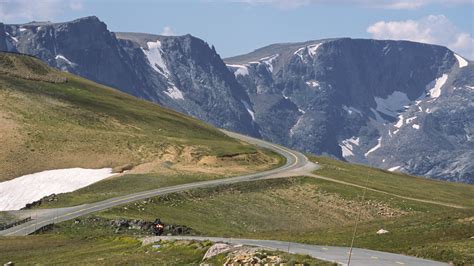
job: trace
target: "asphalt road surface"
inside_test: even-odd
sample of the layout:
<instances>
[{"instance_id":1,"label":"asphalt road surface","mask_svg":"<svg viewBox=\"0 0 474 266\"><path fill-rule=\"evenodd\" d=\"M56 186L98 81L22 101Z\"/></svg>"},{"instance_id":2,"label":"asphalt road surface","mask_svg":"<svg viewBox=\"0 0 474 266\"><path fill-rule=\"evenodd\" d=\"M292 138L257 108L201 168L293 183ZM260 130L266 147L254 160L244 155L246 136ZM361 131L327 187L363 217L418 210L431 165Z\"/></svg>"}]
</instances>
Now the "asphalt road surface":
<instances>
[{"instance_id":1,"label":"asphalt road surface","mask_svg":"<svg viewBox=\"0 0 474 266\"><path fill-rule=\"evenodd\" d=\"M312 245L289 242L270 240L241 239L231 238L208 237L188 236L155 236L142 239L143 244L150 244L162 240L196 240L200 241L209 240L213 242L222 242L236 245L237 244L253 246L299 254L303 254L311 256L318 259L334 262L343 265L347 265L349 248L347 247L339 247ZM403 255L385 252L356 248L354 248L351 259L350 265L359 266L392 265L400 266L401 265L434 266L449 265L444 263Z\"/></svg>"},{"instance_id":2,"label":"asphalt road surface","mask_svg":"<svg viewBox=\"0 0 474 266\"><path fill-rule=\"evenodd\" d=\"M0 232L0 236L23 236L31 234L41 227L51 224L69 220L92 213L108 209L120 205L156 196L163 195L198 188L208 187L262 179L307 175L336 182L340 181L325 177L317 176L311 173L320 167L316 164L310 162L302 153L258 139L231 132L224 131L229 136L269 149L285 157L286 163L278 168L263 172L228 178L184 184L140 192L113 198L94 203L65 208L29 210L15 211L11 213L19 217L32 217L33 220ZM349 247L334 247L310 245L269 240L234 239L205 237L182 237L162 237L167 239L171 238L203 240L208 239L215 242L229 242L233 244L243 244L287 251L292 253L305 254L324 260L336 262L343 265L347 263ZM355 248L352 256L351 265L447 265L442 263L398 254ZM156 241L161 238L152 237L144 241Z\"/></svg>"},{"instance_id":3,"label":"asphalt road surface","mask_svg":"<svg viewBox=\"0 0 474 266\"><path fill-rule=\"evenodd\" d=\"M231 132L223 131L228 135L246 142L251 143L278 153L286 158L286 163L281 167L263 172L228 178L184 184L145 191L104 200L99 202L64 208L14 211L9 213L19 217L32 217L31 221L0 232L0 236L23 236L28 235L34 232L38 229L49 224L70 220L85 215L128 203L156 196L168 194L192 189L215 186L262 179L289 176L303 175L317 169L318 165L312 163L301 153L261 140Z\"/></svg>"}]
</instances>

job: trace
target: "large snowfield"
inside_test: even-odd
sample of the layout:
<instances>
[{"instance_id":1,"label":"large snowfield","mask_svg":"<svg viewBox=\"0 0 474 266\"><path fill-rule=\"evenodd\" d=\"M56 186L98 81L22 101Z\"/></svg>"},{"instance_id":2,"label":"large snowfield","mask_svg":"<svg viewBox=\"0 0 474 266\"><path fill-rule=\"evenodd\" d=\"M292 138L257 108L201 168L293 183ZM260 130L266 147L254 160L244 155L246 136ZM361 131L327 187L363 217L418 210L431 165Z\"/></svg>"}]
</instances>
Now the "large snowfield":
<instances>
[{"instance_id":1,"label":"large snowfield","mask_svg":"<svg viewBox=\"0 0 474 266\"><path fill-rule=\"evenodd\" d=\"M18 210L22 208L27 204L38 200L48 195L62 193L71 192L89 185L114 175L111 168L95 169L72 168L68 169L50 170L22 176L11 180L0 183L0 211L13 210Z\"/></svg>"}]
</instances>

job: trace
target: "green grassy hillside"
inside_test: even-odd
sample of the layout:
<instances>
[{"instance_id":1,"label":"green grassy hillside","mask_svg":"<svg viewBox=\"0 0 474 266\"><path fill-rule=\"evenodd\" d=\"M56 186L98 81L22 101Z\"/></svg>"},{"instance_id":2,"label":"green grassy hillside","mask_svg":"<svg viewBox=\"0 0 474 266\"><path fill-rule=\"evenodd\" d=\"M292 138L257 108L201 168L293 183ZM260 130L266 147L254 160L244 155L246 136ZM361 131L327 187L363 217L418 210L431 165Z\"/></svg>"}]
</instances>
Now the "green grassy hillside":
<instances>
[{"instance_id":1,"label":"green grassy hillside","mask_svg":"<svg viewBox=\"0 0 474 266\"><path fill-rule=\"evenodd\" d=\"M139 173L159 172L162 168L173 169L177 172L218 173L246 172L268 167L279 162L275 155L237 141L228 137L216 129L198 120L178 113L73 75L52 69L33 57L8 53L0 53L0 147L0 182L22 175L48 169L76 167L94 168L113 167L129 164L137 166L143 164Z\"/></svg>"},{"instance_id":2,"label":"green grassy hillside","mask_svg":"<svg viewBox=\"0 0 474 266\"><path fill-rule=\"evenodd\" d=\"M200 189L154 198L152 200L129 204L99 213L96 217L103 219L116 219L120 218L152 220L159 216L165 223L185 225L193 229L196 234L215 236L289 240L297 242L342 246L349 246L356 217L360 214L360 221L355 246L365 248L400 253L454 263L458 265L468 265L474 263L472 235L474 237L474 211L471 200L474 193L474 186L436 181L383 171L363 166L348 164L326 158L312 157L324 167L317 171L317 175L357 185L363 179L363 186L369 172L369 187L379 191L368 190L364 201L362 201L363 188L312 177L299 177L283 179L266 180L221 186L216 188ZM60 224L60 234L73 235L79 233L72 222ZM90 235L108 235L112 233L110 229L97 227ZM464 207L460 208L438 205L455 203ZM389 230L388 234L380 235L375 233L380 229ZM423 202L423 200L433 200L436 204ZM413 200L402 198L408 194ZM86 227L90 228L94 225L86 223ZM394 193L389 196L385 192ZM446 194L447 198L439 197Z\"/></svg>"}]
</instances>

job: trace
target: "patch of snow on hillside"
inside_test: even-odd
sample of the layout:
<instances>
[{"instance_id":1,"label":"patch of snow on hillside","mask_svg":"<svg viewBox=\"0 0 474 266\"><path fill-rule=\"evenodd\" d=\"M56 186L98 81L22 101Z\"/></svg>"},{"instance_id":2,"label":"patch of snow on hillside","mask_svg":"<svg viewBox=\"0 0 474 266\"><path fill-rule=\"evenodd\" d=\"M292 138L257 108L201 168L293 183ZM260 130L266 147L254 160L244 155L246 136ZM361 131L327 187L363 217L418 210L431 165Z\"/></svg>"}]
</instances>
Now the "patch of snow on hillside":
<instances>
[{"instance_id":1,"label":"patch of snow on hillside","mask_svg":"<svg viewBox=\"0 0 474 266\"><path fill-rule=\"evenodd\" d=\"M392 172L396 171L402 167L400 166L394 166L396 167L392 167L387 170L391 172Z\"/></svg>"},{"instance_id":2,"label":"patch of snow on hillside","mask_svg":"<svg viewBox=\"0 0 474 266\"><path fill-rule=\"evenodd\" d=\"M170 74L169 70L168 70L162 55L161 43L158 39L156 42L147 42L148 50L141 48L143 52L146 56L150 64L154 70L168 78Z\"/></svg>"},{"instance_id":3,"label":"patch of snow on hillside","mask_svg":"<svg viewBox=\"0 0 474 266\"><path fill-rule=\"evenodd\" d=\"M303 118L303 115L299 117L297 121L294 125L290 130L290 137L294 135L294 130L298 128Z\"/></svg>"},{"instance_id":4,"label":"patch of snow on hillside","mask_svg":"<svg viewBox=\"0 0 474 266\"><path fill-rule=\"evenodd\" d=\"M413 124L412 126L413 128L418 130L420 127L418 124Z\"/></svg>"},{"instance_id":5,"label":"patch of snow on hillside","mask_svg":"<svg viewBox=\"0 0 474 266\"><path fill-rule=\"evenodd\" d=\"M266 57L260 59L259 61L263 63L267 66L267 69L271 72L273 72L273 62L279 55L280 54L275 54L277 55L274 55Z\"/></svg>"},{"instance_id":6,"label":"patch of snow on hillside","mask_svg":"<svg viewBox=\"0 0 474 266\"><path fill-rule=\"evenodd\" d=\"M308 47L302 47L300 48L294 52L294 55L298 55L303 61L303 50L307 48Z\"/></svg>"},{"instance_id":7,"label":"patch of snow on hillside","mask_svg":"<svg viewBox=\"0 0 474 266\"><path fill-rule=\"evenodd\" d=\"M352 137L352 138L347 139L343 140L341 144L338 145L341 147L343 155L344 158L350 156L354 156L353 151L353 145L358 146L359 144L359 138Z\"/></svg>"},{"instance_id":8,"label":"patch of snow on hillside","mask_svg":"<svg viewBox=\"0 0 474 266\"><path fill-rule=\"evenodd\" d=\"M375 146L365 153L365 157L366 157L371 153L375 151L381 147L382 139L382 137L381 137L377 140L378 142L376 146Z\"/></svg>"},{"instance_id":9,"label":"patch of snow on hillside","mask_svg":"<svg viewBox=\"0 0 474 266\"><path fill-rule=\"evenodd\" d=\"M414 121L417 117L415 115L414 117L408 118L406 119L406 123L409 124L412 122L413 122L413 119Z\"/></svg>"},{"instance_id":10,"label":"patch of snow on hillside","mask_svg":"<svg viewBox=\"0 0 474 266\"><path fill-rule=\"evenodd\" d=\"M73 63L68 59L64 56L60 54L56 55L55 58L57 60L61 60L65 62L70 65L76 65Z\"/></svg>"},{"instance_id":11,"label":"patch of snow on hillside","mask_svg":"<svg viewBox=\"0 0 474 266\"><path fill-rule=\"evenodd\" d=\"M245 107L247 111L250 115L251 116L253 121L255 121L255 116L254 111L253 111L248 103L242 100L241 101L242 103Z\"/></svg>"},{"instance_id":12,"label":"patch of snow on hillside","mask_svg":"<svg viewBox=\"0 0 474 266\"><path fill-rule=\"evenodd\" d=\"M428 91L429 91L431 99L432 98L438 98L441 94L441 89L444 85L446 82L448 78L448 76L447 74L443 74L443 75L432 82L427 86Z\"/></svg>"},{"instance_id":13,"label":"patch of snow on hillside","mask_svg":"<svg viewBox=\"0 0 474 266\"><path fill-rule=\"evenodd\" d=\"M316 55L317 49L324 43L317 43L319 44L314 44L307 46L302 47L298 49L294 52L294 55L297 55L304 61L303 51L307 51L310 56L313 57Z\"/></svg>"},{"instance_id":14,"label":"patch of snow on hillside","mask_svg":"<svg viewBox=\"0 0 474 266\"><path fill-rule=\"evenodd\" d=\"M353 107L349 107L344 105L342 106L343 110L344 110L350 115L352 115L354 113L359 113L357 114L362 115L362 112L359 110Z\"/></svg>"},{"instance_id":15,"label":"patch of snow on hillside","mask_svg":"<svg viewBox=\"0 0 474 266\"><path fill-rule=\"evenodd\" d=\"M462 67L468 66L468 62L463 58L460 56L456 54L453 55L456 57L456 58L458 62L459 68L464 68Z\"/></svg>"},{"instance_id":16,"label":"patch of snow on hillside","mask_svg":"<svg viewBox=\"0 0 474 266\"><path fill-rule=\"evenodd\" d=\"M11 210L18 210L27 204L39 200L47 195L71 192L89 185L114 175L111 168L97 169L92 169L72 168L68 169L51 170L22 176L11 180L0 183L0 211Z\"/></svg>"},{"instance_id":17,"label":"patch of snow on hillside","mask_svg":"<svg viewBox=\"0 0 474 266\"><path fill-rule=\"evenodd\" d=\"M403 110L405 106L409 105L411 101L410 100L405 93L399 91L395 91L390 95L389 95L385 98L375 97L375 101L377 105L376 110L379 112L392 117L396 117L399 111Z\"/></svg>"},{"instance_id":18,"label":"patch of snow on hillside","mask_svg":"<svg viewBox=\"0 0 474 266\"><path fill-rule=\"evenodd\" d=\"M240 75L243 76L249 75L249 71L247 67L248 66L242 65L235 65L229 64L226 66L233 68L234 70L234 74L236 77Z\"/></svg>"},{"instance_id":19,"label":"patch of snow on hillside","mask_svg":"<svg viewBox=\"0 0 474 266\"><path fill-rule=\"evenodd\" d=\"M174 84L170 83L169 82L170 87L168 87L167 91L163 92L171 98L177 100L183 100L184 98L183 94Z\"/></svg>"},{"instance_id":20,"label":"patch of snow on hillside","mask_svg":"<svg viewBox=\"0 0 474 266\"><path fill-rule=\"evenodd\" d=\"M318 87L320 86L318 81L312 80L308 81L305 83L309 86L315 88L313 87Z\"/></svg>"},{"instance_id":21,"label":"patch of snow on hillside","mask_svg":"<svg viewBox=\"0 0 474 266\"><path fill-rule=\"evenodd\" d=\"M470 86L466 85L465 87L471 89L473 89L474 91L474 86Z\"/></svg>"},{"instance_id":22,"label":"patch of snow on hillside","mask_svg":"<svg viewBox=\"0 0 474 266\"><path fill-rule=\"evenodd\" d=\"M28 29L20 27L19 30L21 32L25 31Z\"/></svg>"},{"instance_id":23,"label":"patch of snow on hillside","mask_svg":"<svg viewBox=\"0 0 474 266\"><path fill-rule=\"evenodd\" d=\"M398 117L399 119L395 125L393 125L397 128L400 128L402 125L403 127L404 121L403 115L399 115Z\"/></svg>"},{"instance_id":24,"label":"patch of snow on hillside","mask_svg":"<svg viewBox=\"0 0 474 266\"><path fill-rule=\"evenodd\" d=\"M317 44L308 46L308 51L311 56L317 55L316 54L316 52L318 48L323 44L321 43Z\"/></svg>"},{"instance_id":25,"label":"patch of snow on hillside","mask_svg":"<svg viewBox=\"0 0 474 266\"><path fill-rule=\"evenodd\" d=\"M6 35L10 37L14 42L18 42L18 39L15 37L10 35L9 32L6 32Z\"/></svg>"}]
</instances>

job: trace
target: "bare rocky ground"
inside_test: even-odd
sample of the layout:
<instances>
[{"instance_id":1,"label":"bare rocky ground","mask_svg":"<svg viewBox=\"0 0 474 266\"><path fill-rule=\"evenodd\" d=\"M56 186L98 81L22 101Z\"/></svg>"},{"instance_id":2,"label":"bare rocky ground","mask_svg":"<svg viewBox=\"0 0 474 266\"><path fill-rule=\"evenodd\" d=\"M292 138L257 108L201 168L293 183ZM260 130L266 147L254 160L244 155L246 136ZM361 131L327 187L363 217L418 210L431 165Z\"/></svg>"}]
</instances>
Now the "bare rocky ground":
<instances>
[{"instance_id":1,"label":"bare rocky ground","mask_svg":"<svg viewBox=\"0 0 474 266\"><path fill-rule=\"evenodd\" d=\"M255 247L251 247L240 245L231 245L223 243L217 243L210 247L204 256L203 261L214 257L220 254L225 254L225 261L224 265L268 265L266 264L274 265L278 265L283 264L284 260L281 256L268 254L268 251ZM211 264L203 263L200 265L209 265Z\"/></svg>"}]
</instances>

